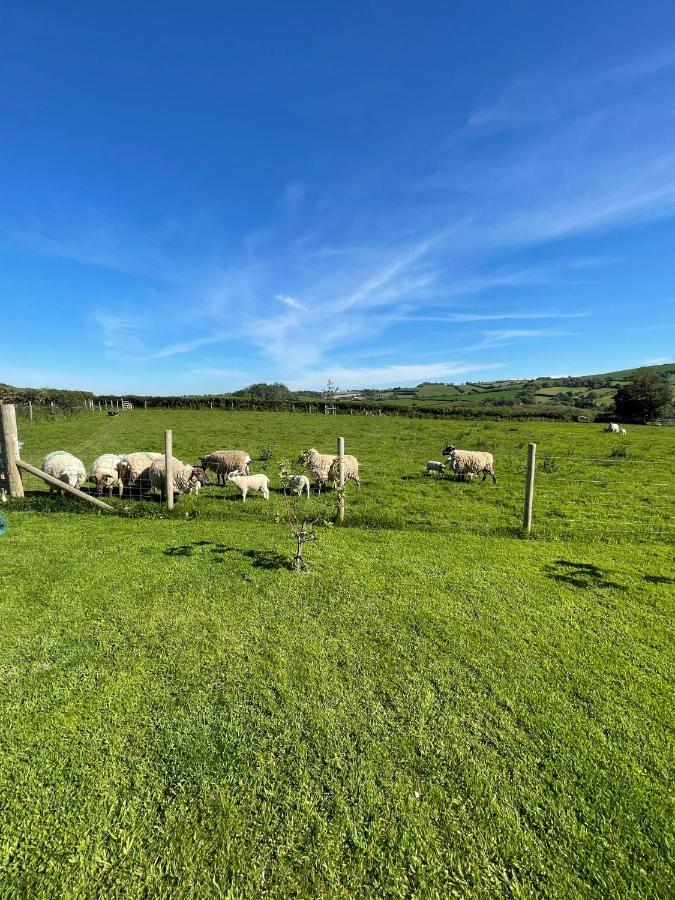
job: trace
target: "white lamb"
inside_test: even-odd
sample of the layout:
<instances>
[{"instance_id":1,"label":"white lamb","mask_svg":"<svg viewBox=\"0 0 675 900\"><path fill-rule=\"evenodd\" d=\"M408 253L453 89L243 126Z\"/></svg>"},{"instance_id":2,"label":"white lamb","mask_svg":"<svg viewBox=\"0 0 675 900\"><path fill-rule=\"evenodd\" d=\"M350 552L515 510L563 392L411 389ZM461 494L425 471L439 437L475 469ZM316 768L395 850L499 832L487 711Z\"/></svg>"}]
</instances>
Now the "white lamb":
<instances>
[{"instance_id":1,"label":"white lamb","mask_svg":"<svg viewBox=\"0 0 675 900\"><path fill-rule=\"evenodd\" d=\"M443 450L443 455L448 457L450 465L456 476L464 476L472 474L483 474L482 482L489 474L495 484L497 480L494 470L494 462L492 454L482 451L476 451L462 450L450 445Z\"/></svg>"},{"instance_id":2,"label":"white lamb","mask_svg":"<svg viewBox=\"0 0 675 900\"><path fill-rule=\"evenodd\" d=\"M103 489L107 489L109 496L112 497L113 488L117 489L118 495L121 499L123 493L124 485L120 472L120 464L122 460L121 456L114 454L103 454L96 459L92 464L89 471L89 481L95 485L99 494L102 493Z\"/></svg>"},{"instance_id":3,"label":"white lamb","mask_svg":"<svg viewBox=\"0 0 675 900\"><path fill-rule=\"evenodd\" d=\"M269 480L267 476L263 474L257 474L249 475L232 472L227 475L227 481L235 485L238 489L242 496L243 502L246 502L246 497L249 492L260 492L265 500L269 500Z\"/></svg>"},{"instance_id":4,"label":"white lamb","mask_svg":"<svg viewBox=\"0 0 675 900\"><path fill-rule=\"evenodd\" d=\"M617 423L611 422L610 421L608 430L606 431L613 433L619 434L621 430L619 425Z\"/></svg>"},{"instance_id":5,"label":"white lamb","mask_svg":"<svg viewBox=\"0 0 675 900\"><path fill-rule=\"evenodd\" d=\"M71 487L80 489L87 476L83 462L67 451L58 450L50 453L44 458L42 465L42 471L56 478ZM50 486L50 495L60 489Z\"/></svg>"},{"instance_id":6,"label":"white lamb","mask_svg":"<svg viewBox=\"0 0 675 900\"><path fill-rule=\"evenodd\" d=\"M437 461L431 460L426 463L425 472L426 475L435 475L440 474L442 475L445 470L446 466L444 463Z\"/></svg>"},{"instance_id":7,"label":"white lamb","mask_svg":"<svg viewBox=\"0 0 675 900\"><path fill-rule=\"evenodd\" d=\"M290 475L285 478L284 493L289 491L293 494L300 496L305 492L308 498L310 495L310 483L308 477L304 475Z\"/></svg>"},{"instance_id":8,"label":"white lamb","mask_svg":"<svg viewBox=\"0 0 675 900\"><path fill-rule=\"evenodd\" d=\"M625 435L627 434L627 430L625 428L621 427L620 426L619 432L621 435Z\"/></svg>"}]
</instances>

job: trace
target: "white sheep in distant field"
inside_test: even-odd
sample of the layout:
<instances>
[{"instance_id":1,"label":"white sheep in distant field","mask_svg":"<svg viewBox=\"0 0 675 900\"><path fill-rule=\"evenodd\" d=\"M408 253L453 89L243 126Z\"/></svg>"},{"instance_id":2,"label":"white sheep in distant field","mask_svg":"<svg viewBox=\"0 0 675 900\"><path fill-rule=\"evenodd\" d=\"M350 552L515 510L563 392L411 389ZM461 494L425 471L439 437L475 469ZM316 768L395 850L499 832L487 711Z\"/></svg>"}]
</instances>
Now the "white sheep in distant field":
<instances>
[{"instance_id":1,"label":"white sheep in distant field","mask_svg":"<svg viewBox=\"0 0 675 900\"><path fill-rule=\"evenodd\" d=\"M225 484L227 475L232 472L239 472L245 474L249 474L249 468L251 461L250 455L244 451L240 450L219 450L211 453L201 459L201 464L207 472L210 470L216 473L217 484Z\"/></svg>"},{"instance_id":2,"label":"white sheep in distant field","mask_svg":"<svg viewBox=\"0 0 675 900\"><path fill-rule=\"evenodd\" d=\"M227 475L227 482L234 484L238 489L242 496L243 502L246 502L246 497L249 492L260 492L265 500L269 500L269 480L267 476L263 474L239 474L232 472Z\"/></svg>"},{"instance_id":3,"label":"white sheep in distant field","mask_svg":"<svg viewBox=\"0 0 675 900\"><path fill-rule=\"evenodd\" d=\"M87 476L83 462L67 451L58 450L50 453L44 458L42 465L42 471L56 478L71 487L80 489ZM60 490L50 485L50 494Z\"/></svg>"},{"instance_id":4,"label":"white sheep in distant field","mask_svg":"<svg viewBox=\"0 0 675 900\"><path fill-rule=\"evenodd\" d=\"M202 484L206 483L206 475L203 467L195 467L172 457L172 471L173 493L180 495L184 493L197 494ZM152 489L161 492L166 492L166 459L161 456L152 462L149 471L150 484Z\"/></svg>"},{"instance_id":5,"label":"white sheep in distant field","mask_svg":"<svg viewBox=\"0 0 675 900\"><path fill-rule=\"evenodd\" d=\"M337 485L339 477L339 464L338 457L333 454L321 454L314 448L310 448L301 455L299 462L303 464L317 483L319 491L330 482L333 486ZM346 453L343 458L344 464L344 476L345 482L352 480L360 487L359 470L359 464L357 458Z\"/></svg>"},{"instance_id":6,"label":"white sheep in distant field","mask_svg":"<svg viewBox=\"0 0 675 900\"><path fill-rule=\"evenodd\" d=\"M310 495L310 483L309 478L305 475L299 474L301 475L289 475L284 478L284 494L289 491L293 494L300 496L305 492L308 498Z\"/></svg>"},{"instance_id":7,"label":"white sheep in distant field","mask_svg":"<svg viewBox=\"0 0 675 900\"><path fill-rule=\"evenodd\" d=\"M483 474L483 482L489 474L495 484L497 479L494 470L494 460L492 454L482 451L461 450L450 445L443 450L443 455L448 457L450 465L456 476Z\"/></svg>"},{"instance_id":8,"label":"white sheep in distant field","mask_svg":"<svg viewBox=\"0 0 675 900\"><path fill-rule=\"evenodd\" d=\"M107 489L109 496L112 497L113 488L117 488L118 496L122 497L124 485L119 469L122 458L118 455L114 454L103 454L96 459L92 464L89 471L89 481L95 485L99 494L102 493L103 489Z\"/></svg>"},{"instance_id":9,"label":"white sheep in distant field","mask_svg":"<svg viewBox=\"0 0 675 900\"><path fill-rule=\"evenodd\" d=\"M438 461L430 460L426 462L425 473L427 475L432 475L443 474L446 468L445 464Z\"/></svg>"},{"instance_id":10,"label":"white sheep in distant field","mask_svg":"<svg viewBox=\"0 0 675 900\"><path fill-rule=\"evenodd\" d=\"M618 423L611 422L610 421L609 426L606 430L608 432L619 434L621 429Z\"/></svg>"},{"instance_id":11,"label":"white sheep in distant field","mask_svg":"<svg viewBox=\"0 0 675 900\"><path fill-rule=\"evenodd\" d=\"M625 435L627 434L627 430L623 427L620 427L619 432L621 435Z\"/></svg>"}]
</instances>

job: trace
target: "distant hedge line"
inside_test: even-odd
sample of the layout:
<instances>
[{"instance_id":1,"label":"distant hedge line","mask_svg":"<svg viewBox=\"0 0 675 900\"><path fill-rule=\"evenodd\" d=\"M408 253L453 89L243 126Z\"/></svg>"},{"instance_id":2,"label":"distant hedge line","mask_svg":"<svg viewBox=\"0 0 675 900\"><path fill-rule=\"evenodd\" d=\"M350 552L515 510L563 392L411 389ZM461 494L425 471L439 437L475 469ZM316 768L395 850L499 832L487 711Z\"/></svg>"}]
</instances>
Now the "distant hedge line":
<instances>
[{"instance_id":1,"label":"distant hedge line","mask_svg":"<svg viewBox=\"0 0 675 900\"><path fill-rule=\"evenodd\" d=\"M43 388L17 388L6 385L0 385L0 402L19 404L31 402L36 405L53 403L60 408L84 407L85 400L92 400L94 396L93 392Z\"/></svg>"},{"instance_id":2,"label":"distant hedge line","mask_svg":"<svg viewBox=\"0 0 675 900\"><path fill-rule=\"evenodd\" d=\"M338 414L360 414L398 416L424 418L489 418L510 419L537 418L574 420L581 415L593 420L596 416L591 411L572 407L538 406L519 406L509 407L484 404L473 406L466 404L459 407L382 403L355 401L338 401L333 404L337 409ZM239 397L213 396L141 396L125 395L124 399L129 401L137 408L190 409L206 409L309 412L324 414L325 402L291 401L271 401ZM110 397L95 396L94 401L110 402Z\"/></svg>"}]
</instances>

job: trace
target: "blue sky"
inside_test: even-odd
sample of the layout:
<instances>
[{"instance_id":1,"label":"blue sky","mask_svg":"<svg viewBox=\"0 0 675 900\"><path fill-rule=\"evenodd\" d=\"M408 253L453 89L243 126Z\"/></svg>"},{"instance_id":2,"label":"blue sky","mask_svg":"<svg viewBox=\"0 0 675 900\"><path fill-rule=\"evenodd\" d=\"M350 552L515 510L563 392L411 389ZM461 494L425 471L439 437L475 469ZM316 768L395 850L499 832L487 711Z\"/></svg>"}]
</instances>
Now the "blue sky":
<instances>
[{"instance_id":1,"label":"blue sky","mask_svg":"<svg viewBox=\"0 0 675 900\"><path fill-rule=\"evenodd\" d=\"M320 389L329 377L342 388L596 372L673 359L675 279L675 3L669 2L434 2L156 3L26 2L5 2L0 40L0 304L10 339L0 345L0 382L84 388L100 392L192 393L228 390L261 379Z\"/></svg>"}]
</instances>

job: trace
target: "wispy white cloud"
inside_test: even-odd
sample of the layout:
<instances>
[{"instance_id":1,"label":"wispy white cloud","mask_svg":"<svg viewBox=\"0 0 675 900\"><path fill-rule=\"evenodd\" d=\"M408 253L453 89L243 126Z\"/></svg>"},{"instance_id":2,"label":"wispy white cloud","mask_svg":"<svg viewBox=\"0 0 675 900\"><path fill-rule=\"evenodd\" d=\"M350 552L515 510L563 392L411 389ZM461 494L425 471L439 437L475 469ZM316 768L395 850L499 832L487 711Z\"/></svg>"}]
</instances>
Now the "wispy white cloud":
<instances>
[{"instance_id":1,"label":"wispy white cloud","mask_svg":"<svg viewBox=\"0 0 675 900\"><path fill-rule=\"evenodd\" d=\"M286 294L276 294L275 299L289 307L299 310L304 310L305 308L298 300L291 296Z\"/></svg>"},{"instance_id":2,"label":"wispy white cloud","mask_svg":"<svg viewBox=\"0 0 675 900\"><path fill-rule=\"evenodd\" d=\"M204 347L225 342L233 339L232 330L222 330L213 333L185 341L176 342L165 346L147 356L148 360L164 358L177 355L191 353Z\"/></svg>"}]
</instances>

